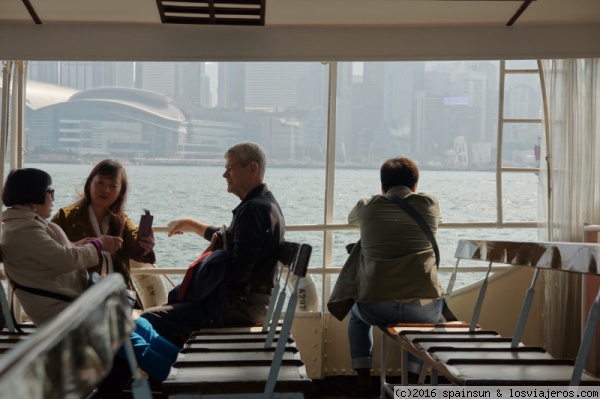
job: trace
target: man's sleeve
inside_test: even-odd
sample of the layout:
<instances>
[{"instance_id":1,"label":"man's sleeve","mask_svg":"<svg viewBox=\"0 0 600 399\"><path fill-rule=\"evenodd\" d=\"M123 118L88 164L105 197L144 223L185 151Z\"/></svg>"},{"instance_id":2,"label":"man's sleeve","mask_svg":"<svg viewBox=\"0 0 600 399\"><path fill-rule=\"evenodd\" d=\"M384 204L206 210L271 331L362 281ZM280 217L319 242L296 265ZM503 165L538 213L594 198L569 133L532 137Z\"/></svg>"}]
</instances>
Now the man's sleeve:
<instances>
[{"instance_id":1,"label":"man's sleeve","mask_svg":"<svg viewBox=\"0 0 600 399\"><path fill-rule=\"evenodd\" d=\"M366 206L374 197L370 199L366 198L360 199L350 212L348 216L348 223L355 226L359 227L359 208L362 207Z\"/></svg>"},{"instance_id":2,"label":"man's sleeve","mask_svg":"<svg viewBox=\"0 0 600 399\"><path fill-rule=\"evenodd\" d=\"M358 204L353 207L348 216L348 222L351 226L352 225L358 226L358 219L357 208Z\"/></svg>"},{"instance_id":3,"label":"man's sleeve","mask_svg":"<svg viewBox=\"0 0 600 399\"><path fill-rule=\"evenodd\" d=\"M211 225L207 227L205 232L204 237L206 240L211 241L212 239L213 234L217 232L219 229L218 227Z\"/></svg>"}]
</instances>

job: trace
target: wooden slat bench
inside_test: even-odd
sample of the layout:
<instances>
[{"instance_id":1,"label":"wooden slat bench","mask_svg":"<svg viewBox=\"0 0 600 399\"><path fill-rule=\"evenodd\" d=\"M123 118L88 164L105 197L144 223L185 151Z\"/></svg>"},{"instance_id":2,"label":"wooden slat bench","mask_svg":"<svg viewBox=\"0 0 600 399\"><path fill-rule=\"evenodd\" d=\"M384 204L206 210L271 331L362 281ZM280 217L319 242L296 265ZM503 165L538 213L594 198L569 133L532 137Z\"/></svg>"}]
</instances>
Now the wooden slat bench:
<instances>
[{"instance_id":1,"label":"wooden slat bench","mask_svg":"<svg viewBox=\"0 0 600 399\"><path fill-rule=\"evenodd\" d=\"M263 393L267 398L274 392L298 393L307 392L312 389L312 382L308 377L306 369L290 333L298 298L298 283L306 273L312 249L308 244L285 243L284 253L294 254L284 258L283 262L297 278L291 290L283 322L278 328L279 317L285 296L280 294L267 332L243 331L229 329L222 333L217 329L192 335L184 346L167 379L162 385L163 393L168 394L170 398L197 397L213 394L233 394L248 395L252 393ZM282 291L287 289L287 283L283 283Z\"/></svg>"},{"instance_id":2,"label":"wooden slat bench","mask_svg":"<svg viewBox=\"0 0 600 399\"><path fill-rule=\"evenodd\" d=\"M520 342L533 297L535 284L540 270L596 275L600 274L596 264L600 261L600 245L593 244L460 240L455 255L458 260L465 259L487 261L491 267L492 263L500 263L536 269L531 285L527 292L513 337L501 337L495 332L476 331L471 321L469 330L441 331L434 329L426 331L400 326L390 326L387 333L401 346L404 358L407 351L416 355L432 368L432 381L436 382L438 372L454 384L463 385L600 385L600 379L585 373L583 368L600 311L600 291L591 311L577 359L556 359L539 347L527 346Z\"/></svg>"},{"instance_id":3,"label":"wooden slat bench","mask_svg":"<svg viewBox=\"0 0 600 399\"><path fill-rule=\"evenodd\" d=\"M224 364L235 366L261 366L265 365L270 366L273 360L274 352L274 347L272 351L248 351L244 352L234 351L229 352L221 351L202 350L194 351L182 351L177 360L180 364L184 364L189 367L194 366L216 366ZM292 348L283 352L282 364L298 364L301 362L300 351L296 348Z\"/></svg>"},{"instance_id":4,"label":"wooden slat bench","mask_svg":"<svg viewBox=\"0 0 600 399\"><path fill-rule=\"evenodd\" d=\"M5 331L0 331L0 356L5 353L6 353L12 349L20 342L28 338L29 335L14 333Z\"/></svg>"},{"instance_id":5,"label":"wooden slat bench","mask_svg":"<svg viewBox=\"0 0 600 399\"><path fill-rule=\"evenodd\" d=\"M195 342L186 342L182 351L184 352L205 351L209 350L214 352L218 351L227 352L236 352L259 351L270 350L269 348L265 348L265 340L259 341L237 340L235 341L217 341ZM285 344L285 347L294 348L296 347L295 343L288 339ZM280 339L276 338L273 343L278 343Z\"/></svg>"}]
</instances>

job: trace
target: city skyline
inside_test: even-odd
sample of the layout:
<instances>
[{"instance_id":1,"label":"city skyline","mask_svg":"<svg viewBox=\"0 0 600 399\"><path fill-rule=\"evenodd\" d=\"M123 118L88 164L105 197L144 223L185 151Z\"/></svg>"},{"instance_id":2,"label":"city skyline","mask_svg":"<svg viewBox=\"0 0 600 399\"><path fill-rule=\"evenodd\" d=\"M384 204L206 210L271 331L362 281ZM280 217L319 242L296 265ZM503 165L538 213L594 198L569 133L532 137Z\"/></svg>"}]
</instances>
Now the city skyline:
<instances>
[{"instance_id":1,"label":"city skyline","mask_svg":"<svg viewBox=\"0 0 600 399\"><path fill-rule=\"evenodd\" d=\"M158 153L143 150L140 137L127 144L133 148L105 148L108 144L101 144L99 152L115 152L127 157L140 156L190 159L206 157L228 142L249 137L265 137L281 160L320 162L326 138L327 118L327 65L320 63L130 63L108 62L30 62L29 79L60 80L79 90L115 85L153 91L165 95L173 106L181 111L185 119L178 128L169 128L177 133L175 149ZM338 63L337 95L338 163L369 164L382 156L396 154L409 156L432 165L443 165L456 157L457 140L466 142L468 165L488 164L494 161L493 145L497 128L498 90L498 62L368 62L364 63ZM535 86L519 77L506 92L506 115L513 114L513 118L539 118L542 99L536 97ZM506 129L510 161L521 162L529 157L540 130L538 126L515 126ZM115 128L115 122L95 120L96 125ZM134 136L136 127L129 125L125 128L122 121L120 128ZM60 135L59 126L48 129ZM137 135L150 134L139 127ZM85 150L85 145L74 149Z\"/></svg>"}]
</instances>

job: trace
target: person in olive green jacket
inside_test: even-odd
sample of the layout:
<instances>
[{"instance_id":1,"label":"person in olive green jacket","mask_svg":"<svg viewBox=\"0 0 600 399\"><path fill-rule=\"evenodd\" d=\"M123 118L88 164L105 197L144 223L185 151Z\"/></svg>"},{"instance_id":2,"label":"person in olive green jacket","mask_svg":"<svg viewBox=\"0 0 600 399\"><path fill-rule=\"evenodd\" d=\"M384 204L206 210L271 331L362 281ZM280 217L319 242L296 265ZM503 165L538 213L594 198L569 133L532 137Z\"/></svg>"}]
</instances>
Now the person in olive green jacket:
<instances>
[{"instance_id":1,"label":"person in olive green jacket","mask_svg":"<svg viewBox=\"0 0 600 399\"><path fill-rule=\"evenodd\" d=\"M380 168L381 193L358 201L348 216L348 223L360 228L360 239L353 248L336 282L328 303L328 310L341 321L349 314L348 333L353 368L358 373L357 383L350 392L351 396L367 396L376 391L371 384L371 376L373 348L373 326L384 327L392 323L429 323L439 321L444 303L444 291L438 278L435 253L432 244L416 220L387 195L394 195L402 199L419 213L435 236L441 217L438 199L433 195L416 191L419 178L418 166L405 156L386 160ZM420 372L422 362L409 353L409 378L414 379Z\"/></svg>"},{"instance_id":2,"label":"person in olive green jacket","mask_svg":"<svg viewBox=\"0 0 600 399\"><path fill-rule=\"evenodd\" d=\"M129 283L130 277L129 258L144 263L154 263L156 259L153 251L154 245L154 239L153 234L146 237L138 237L138 229L131 219L125 215L125 205L127 197L128 182L126 173L122 164L116 160L108 159L102 161L95 166L85 181L84 192L80 199L74 204L60 209L52 218L52 222L56 223L64 230L69 240L77 244L80 242L84 243L102 235L108 235L121 237L123 241L122 248L113 254L104 253L104 260L101 265L91 270L104 275L115 272L121 273Z\"/></svg>"}]
</instances>

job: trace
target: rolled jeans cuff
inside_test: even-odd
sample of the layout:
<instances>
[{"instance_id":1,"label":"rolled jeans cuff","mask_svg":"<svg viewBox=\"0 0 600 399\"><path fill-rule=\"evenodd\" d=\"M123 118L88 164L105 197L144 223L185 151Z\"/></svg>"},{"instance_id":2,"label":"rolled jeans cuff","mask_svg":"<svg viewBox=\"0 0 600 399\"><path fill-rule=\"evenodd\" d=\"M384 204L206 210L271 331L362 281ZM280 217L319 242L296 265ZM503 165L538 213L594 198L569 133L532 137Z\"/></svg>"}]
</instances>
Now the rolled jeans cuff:
<instances>
[{"instance_id":1,"label":"rolled jeans cuff","mask_svg":"<svg viewBox=\"0 0 600 399\"><path fill-rule=\"evenodd\" d=\"M372 369L372 358L366 357L361 357L359 358L353 358L352 361L352 368L353 370L362 369Z\"/></svg>"}]
</instances>

